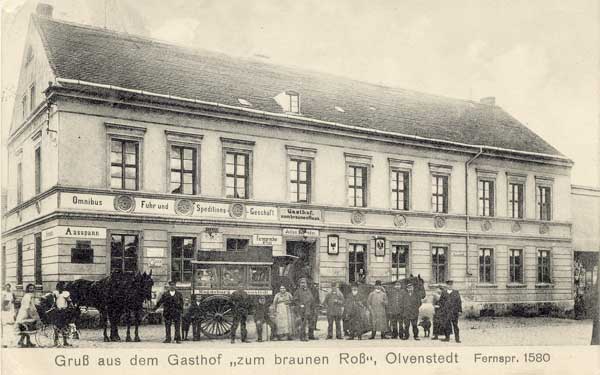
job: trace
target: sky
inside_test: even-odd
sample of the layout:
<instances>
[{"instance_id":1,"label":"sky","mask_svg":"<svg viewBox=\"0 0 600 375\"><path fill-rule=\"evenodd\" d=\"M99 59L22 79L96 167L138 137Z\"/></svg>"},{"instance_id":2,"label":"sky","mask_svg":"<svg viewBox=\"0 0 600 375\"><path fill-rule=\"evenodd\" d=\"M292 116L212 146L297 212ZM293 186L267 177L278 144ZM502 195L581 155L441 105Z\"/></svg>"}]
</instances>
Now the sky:
<instances>
[{"instance_id":1,"label":"sky","mask_svg":"<svg viewBox=\"0 0 600 375\"><path fill-rule=\"evenodd\" d=\"M600 84L598 72L600 67L600 10L597 0L552 1L458 0L449 1L345 0L193 0L44 0L54 6L54 18L99 26L154 38L186 46L217 51L236 56L261 58L273 63L300 67L335 74L369 82L470 100L494 95L498 104L576 163L572 173L572 184L600 186ZM11 115L18 72L29 15L35 8L36 0L4 0L2 22L2 130L5 139Z\"/></svg>"}]
</instances>

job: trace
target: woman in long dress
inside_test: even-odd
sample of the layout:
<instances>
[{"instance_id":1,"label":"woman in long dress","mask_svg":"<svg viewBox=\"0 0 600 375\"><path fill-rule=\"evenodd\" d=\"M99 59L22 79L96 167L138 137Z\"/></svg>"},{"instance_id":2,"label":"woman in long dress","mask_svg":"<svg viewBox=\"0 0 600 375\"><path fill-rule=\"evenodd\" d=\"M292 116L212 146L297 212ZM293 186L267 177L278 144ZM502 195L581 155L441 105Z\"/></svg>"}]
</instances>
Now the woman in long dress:
<instances>
[{"instance_id":1,"label":"woman in long dress","mask_svg":"<svg viewBox=\"0 0 600 375\"><path fill-rule=\"evenodd\" d=\"M2 298L2 310L1 314L2 332L2 341L6 340L7 337L12 328L9 328L9 326L14 324L15 318L15 298L14 294L11 290L11 284L7 283L2 291L1 300Z\"/></svg>"},{"instance_id":2,"label":"woman in long dress","mask_svg":"<svg viewBox=\"0 0 600 375\"><path fill-rule=\"evenodd\" d=\"M28 284L26 288L25 293L21 301L21 305L16 317L15 324L21 336L18 343L18 347L36 347L31 341L29 334L24 332L31 330L33 325L40 325L41 320L34 302L34 294L35 286L32 284Z\"/></svg>"},{"instance_id":3,"label":"woman in long dress","mask_svg":"<svg viewBox=\"0 0 600 375\"><path fill-rule=\"evenodd\" d=\"M291 305L293 297L286 289L285 286L281 285L279 293L274 297L273 304L275 311L275 321L277 329L278 337L280 340L285 334L288 340L292 340L293 320Z\"/></svg>"}]
</instances>

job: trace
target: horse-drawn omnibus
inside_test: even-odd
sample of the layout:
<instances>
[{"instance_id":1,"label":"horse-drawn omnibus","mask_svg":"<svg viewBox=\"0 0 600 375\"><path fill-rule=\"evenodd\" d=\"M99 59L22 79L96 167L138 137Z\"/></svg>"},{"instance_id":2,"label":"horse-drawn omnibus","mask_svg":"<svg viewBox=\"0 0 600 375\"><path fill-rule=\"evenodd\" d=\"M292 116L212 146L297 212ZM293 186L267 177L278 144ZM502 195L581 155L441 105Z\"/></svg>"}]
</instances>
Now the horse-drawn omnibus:
<instances>
[{"instance_id":1,"label":"horse-drawn omnibus","mask_svg":"<svg viewBox=\"0 0 600 375\"><path fill-rule=\"evenodd\" d=\"M232 305L230 301L230 296L235 290L243 289L255 303L259 296L265 296L269 303L280 286L284 284L291 292L295 285L294 280L296 257L290 256L273 256L271 247L249 247L247 251L198 251L197 260L192 261L193 274L191 288L191 294L201 297L204 314L200 329L208 338L216 338L223 337L229 334L233 322Z\"/></svg>"}]
</instances>

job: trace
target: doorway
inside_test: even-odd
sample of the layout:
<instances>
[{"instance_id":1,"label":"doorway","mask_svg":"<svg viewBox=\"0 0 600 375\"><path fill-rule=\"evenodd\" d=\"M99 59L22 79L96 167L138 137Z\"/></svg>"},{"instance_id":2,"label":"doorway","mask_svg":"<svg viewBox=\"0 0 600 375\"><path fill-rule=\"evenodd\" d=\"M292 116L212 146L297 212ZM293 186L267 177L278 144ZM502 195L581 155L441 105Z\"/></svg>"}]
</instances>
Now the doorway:
<instances>
[{"instance_id":1,"label":"doorway","mask_svg":"<svg viewBox=\"0 0 600 375\"><path fill-rule=\"evenodd\" d=\"M286 254L291 255L298 258L295 264L293 275L291 275L295 283L302 277L308 278L310 283L318 279L318 270L316 266L316 242L302 241L286 241Z\"/></svg>"}]
</instances>

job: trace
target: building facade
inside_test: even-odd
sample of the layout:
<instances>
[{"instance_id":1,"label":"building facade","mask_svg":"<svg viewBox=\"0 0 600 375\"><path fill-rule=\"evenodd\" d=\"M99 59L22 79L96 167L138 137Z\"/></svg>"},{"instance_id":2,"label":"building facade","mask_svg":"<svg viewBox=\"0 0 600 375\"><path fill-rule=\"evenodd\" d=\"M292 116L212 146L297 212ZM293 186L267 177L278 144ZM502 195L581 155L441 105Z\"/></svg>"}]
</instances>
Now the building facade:
<instances>
[{"instance_id":1,"label":"building facade","mask_svg":"<svg viewBox=\"0 0 600 375\"><path fill-rule=\"evenodd\" d=\"M49 9L42 9L42 14L32 17L19 85L21 101L17 102L9 143L8 205L2 247L5 281L21 287L31 282L49 291L58 280L99 279L114 271L152 271L158 285L174 279L182 289L191 285L191 262L199 251L246 251L250 245L272 246L274 255L296 255L305 261L313 279L325 287L336 281L374 283L420 274L430 289L451 278L472 309L506 310L517 304L573 308L573 252L571 228L571 162L488 99L478 103L381 87L319 74L276 67L259 62L182 49L146 39L54 20Z\"/></svg>"}]
</instances>

